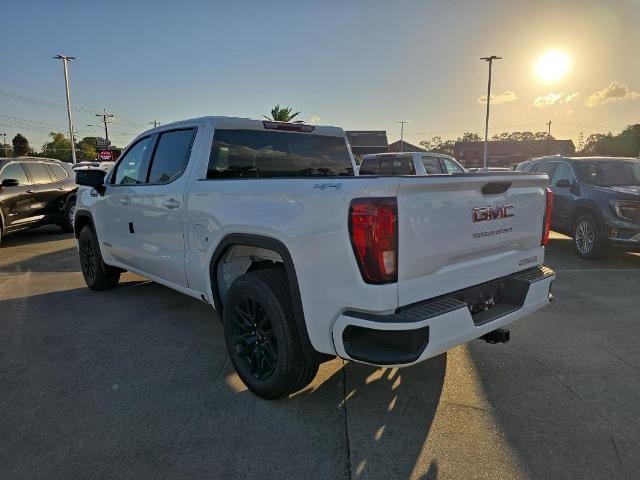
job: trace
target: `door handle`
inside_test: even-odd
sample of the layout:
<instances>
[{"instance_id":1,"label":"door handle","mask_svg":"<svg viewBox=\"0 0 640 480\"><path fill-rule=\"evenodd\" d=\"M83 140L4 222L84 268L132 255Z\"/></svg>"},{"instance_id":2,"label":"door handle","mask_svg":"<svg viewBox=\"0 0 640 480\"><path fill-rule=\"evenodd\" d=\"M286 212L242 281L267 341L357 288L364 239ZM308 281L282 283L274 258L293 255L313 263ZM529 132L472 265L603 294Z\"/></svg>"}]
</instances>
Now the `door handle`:
<instances>
[{"instance_id":1,"label":"door handle","mask_svg":"<svg viewBox=\"0 0 640 480\"><path fill-rule=\"evenodd\" d=\"M167 199L162 202L162 204L165 208L172 209L178 208L180 206L180 202L174 199Z\"/></svg>"},{"instance_id":2,"label":"door handle","mask_svg":"<svg viewBox=\"0 0 640 480\"><path fill-rule=\"evenodd\" d=\"M128 205L132 202L131 201L129 197L124 197L120 198L120 203L123 205Z\"/></svg>"}]
</instances>

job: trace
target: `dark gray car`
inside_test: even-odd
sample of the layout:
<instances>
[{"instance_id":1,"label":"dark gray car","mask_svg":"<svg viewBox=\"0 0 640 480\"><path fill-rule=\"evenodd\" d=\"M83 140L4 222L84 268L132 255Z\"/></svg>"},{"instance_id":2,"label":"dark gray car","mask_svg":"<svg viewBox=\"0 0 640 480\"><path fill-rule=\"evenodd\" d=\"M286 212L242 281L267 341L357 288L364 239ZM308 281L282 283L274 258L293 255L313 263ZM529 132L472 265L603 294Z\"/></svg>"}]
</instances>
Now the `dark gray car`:
<instances>
[{"instance_id":1,"label":"dark gray car","mask_svg":"<svg viewBox=\"0 0 640 480\"><path fill-rule=\"evenodd\" d=\"M615 247L630 251L640 251L640 159L613 157L570 157L555 156L536 158L518 165L516 170L548 174L554 197L552 217L552 229L573 237L575 250L581 258L594 259L600 257L607 247Z\"/></svg>"},{"instance_id":2,"label":"dark gray car","mask_svg":"<svg viewBox=\"0 0 640 480\"><path fill-rule=\"evenodd\" d=\"M73 231L73 217L77 187L75 180L75 175L70 165L56 160L33 157L20 157L16 158L0 158L0 243L3 236L17 231L49 224L58 224L65 231Z\"/></svg>"}]
</instances>

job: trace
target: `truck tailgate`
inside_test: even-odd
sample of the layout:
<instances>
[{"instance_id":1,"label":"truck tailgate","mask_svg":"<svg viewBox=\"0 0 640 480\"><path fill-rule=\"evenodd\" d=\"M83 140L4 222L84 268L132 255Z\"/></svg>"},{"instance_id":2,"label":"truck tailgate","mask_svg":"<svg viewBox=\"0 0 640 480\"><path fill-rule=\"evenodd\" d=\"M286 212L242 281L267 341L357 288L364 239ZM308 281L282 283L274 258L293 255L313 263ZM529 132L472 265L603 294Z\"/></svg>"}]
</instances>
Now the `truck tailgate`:
<instances>
[{"instance_id":1,"label":"truck tailgate","mask_svg":"<svg viewBox=\"0 0 640 480\"><path fill-rule=\"evenodd\" d=\"M546 197L547 176L543 175L513 173L515 174L472 174L431 177L404 177L400 179L397 196L399 233L398 246L398 305L403 306L478 284L542 264L544 251L541 245Z\"/></svg>"}]
</instances>

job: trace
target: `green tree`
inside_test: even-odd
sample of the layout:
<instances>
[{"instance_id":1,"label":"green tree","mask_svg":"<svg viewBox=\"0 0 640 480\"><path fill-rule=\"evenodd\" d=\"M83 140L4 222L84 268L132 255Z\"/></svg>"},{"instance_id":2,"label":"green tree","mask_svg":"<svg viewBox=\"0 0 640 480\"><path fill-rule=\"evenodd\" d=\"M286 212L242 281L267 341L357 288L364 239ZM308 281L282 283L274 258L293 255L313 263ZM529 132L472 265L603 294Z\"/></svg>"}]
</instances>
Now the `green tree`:
<instances>
[{"instance_id":1,"label":"green tree","mask_svg":"<svg viewBox=\"0 0 640 480\"><path fill-rule=\"evenodd\" d=\"M49 142L44 144L42 148L43 152L47 157L57 159L66 162L71 162L72 157L71 152L71 142L60 132L51 132L49 136L53 139Z\"/></svg>"},{"instance_id":2,"label":"green tree","mask_svg":"<svg viewBox=\"0 0 640 480\"><path fill-rule=\"evenodd\" d=\"M453 156L454 151L453 147L455 142L452 140L444 140L439 136L434 136L430 140L420 141L418 144L426 150L432 152L445 154Z\"/></svg>"},{"instance_id":3,"label":"green tree","mask_svg":"<svg viewBox=\"0 0 640 480\"><path fill-rule=\"evenodd\" d=\"M496 141L526 141L547 140L548 138L553 140L556 139L552 136L548 137L547 132L535 132L535 133L528 131L519 132L503 132L499 134L496 134L491 137L491 140Z\"/></svg>"},{"instance_id":4,"label":"green tree","mask_svg":"<svg viewBox=\"0 0 640 480\"><path fill-rule=\"evenodd\" d=\"M458 142L462 142L462 141L466 142L473 141L481 141L484 139L478 133L474 132L465 131L462 136L461 136L456 139Z\"/></svg>"},{"instance_id":5,"label":"green tree","mask_svg":"<svg viewBox=\"0 0 640 480\"><path fill-rule=\"evenodd\" d=\"M612 132L605 134L593 134L589 136L585 142L583 147L579 154L584 155L592 155L613 156L636 157L640 157L640 123L628 126L615 136Z\"/></svg>"},{"instance_id":6,"label":"green tree","mask_svg":"<svg viewBox=\"0 0 640 480\"><path fill-rule=\"evenodd\" d=\"M0 155L1 155L8 158L13 156L13 148L11 144L6 144L2 143L4 144L0 144Z\"/></svg>"},{"instance_id":7,"label":"green tree","mask_svg":"<svg viewBox=\"0 0 640 480\"><path fill-rule=\"evenodd\" d=\"M291 107L283 107L276 105L271 111L271 116L263 116L268 120L273 121L286 122L290 122L301 113L299 112L294 112Z\"/></svg>"},{"instance_id":8,"label":"green tree","mask_svg":"<svg viewBox=\"0 0 640 480\"><path fill-rule=\"evenodd\" d=\"M24 156L29 155L30 151L29 141L22 135L18 133L12 140L13 149L15 156Z\"/></svg>"},{"instance_id":9,"label":"green tree","mask_svg":"<svg viewBox=\"0 0 640 480\"><path fill-rule=\"evenodd\" d=\"M76 152L78 161L93 161L97 159L97 151L95 147L96 143L94 137L84 137L76 146Z\"/></svg>"}]
</instances>

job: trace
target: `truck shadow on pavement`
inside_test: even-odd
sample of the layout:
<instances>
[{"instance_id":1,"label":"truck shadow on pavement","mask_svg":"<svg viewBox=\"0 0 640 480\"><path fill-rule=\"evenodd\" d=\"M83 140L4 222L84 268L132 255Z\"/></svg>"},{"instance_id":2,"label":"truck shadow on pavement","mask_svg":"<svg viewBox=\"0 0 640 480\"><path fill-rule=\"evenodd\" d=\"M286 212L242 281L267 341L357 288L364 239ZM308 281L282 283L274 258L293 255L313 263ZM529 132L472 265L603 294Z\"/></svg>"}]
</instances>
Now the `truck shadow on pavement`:
<instances>
[{"instance_id":1,"label":"truck shadow on pavement","mask_svg":"<svg viewBox=\"0 0 640 480\"><path fill-rule=\"evenodd\" d=\"M3 331L0 337L0 410L4 412L0 419L0 478L106 478L176 478L208 476L219 478L408 478L414 470L433 421L446 370L446 356L440 356L417 367L403 370L381 369L346 363L338 359L323 364L316 379L307 389L280 401L264 401L246 390L228 362L221 325L210 306L150 282L125 281L115 290L97 293L83 287L0 301L0 315ZM437 464L425 466L423 478L436 478Z\"/></svg>"}]
</instances>

